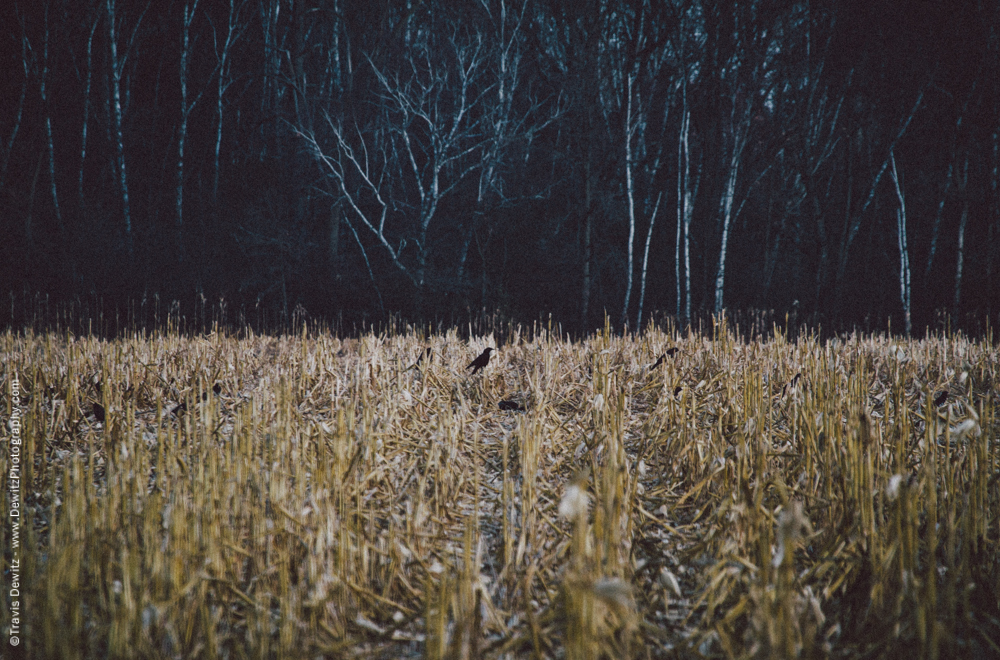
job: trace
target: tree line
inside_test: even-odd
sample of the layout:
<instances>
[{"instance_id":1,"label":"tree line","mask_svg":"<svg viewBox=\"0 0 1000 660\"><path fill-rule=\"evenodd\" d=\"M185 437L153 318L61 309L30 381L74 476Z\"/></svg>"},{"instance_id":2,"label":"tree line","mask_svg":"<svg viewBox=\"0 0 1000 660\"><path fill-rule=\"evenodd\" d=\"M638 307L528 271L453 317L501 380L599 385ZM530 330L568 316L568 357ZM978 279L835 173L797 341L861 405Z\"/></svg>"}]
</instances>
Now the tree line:
<instances>
[{"instance_id":1,"label":"tree line","mask_svg":"<svg viewBox=\"0 0 1000 660\"><path fill-rule=\"evenodd\" d=\"M942 318L975 330L1000 309L1000 88L1000 5L984 1L947 5L826 0L718 3L695 0L484 0L462 3L314 0L38 0L6 4L0 176L4 279L11 291L36 290L61 301L97 294L114 303L145 298L219 300L290 316L296 308L317 317L453 319L484 310L526 320L550 313L569 327L587 331L609 316L617 326L639 327L656 315L671 315L682 325L709 313L760 308L831 328L870 325L916 332Z\"/></svg>"}]
</instances>

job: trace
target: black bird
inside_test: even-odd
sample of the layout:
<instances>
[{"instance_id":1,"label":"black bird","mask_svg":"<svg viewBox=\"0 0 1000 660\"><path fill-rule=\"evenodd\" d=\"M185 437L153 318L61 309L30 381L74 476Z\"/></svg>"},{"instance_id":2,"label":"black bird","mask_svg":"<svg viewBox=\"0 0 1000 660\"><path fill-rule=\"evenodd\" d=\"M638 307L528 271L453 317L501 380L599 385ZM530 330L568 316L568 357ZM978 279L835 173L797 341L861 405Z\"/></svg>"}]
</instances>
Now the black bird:
<instances>
[{"instance_id":1,"label":"black bird","mask_svg":"<svg viewBox=\"0 0 1000 660\"><path fill-rule=\"evenodd\" d=\"M934 401L935 408L944 404L947 400L949 393L947 389L946 389L939 393Z\"/></svg>"},{"instance_id":2,"label":"black bird","mask_svg":"<svg viewBox=\"0 0 1000 660\"><path fill-rule=\"evenodd\" d=\"M173 408L170 412L175 415L178 416L187 412L187 407L186 402L181 402L180 404Z\"/></svg>"},{"instance_id":3,"label":"black bird","mask_svg":"<svg viewBox=\"0 0 1000 660\"><path fill-rule=\"evenodd\" d=\"M221 386L219 383L215 383L213 387L213 390L214 394L219 395L221 394Z\"/></svg>"},{"instance_id":4,"label":"black bird","mask_svg":"<svg viewBox=\"0 0 1000 660\"><path fill-rule=\"evenodd\" d=\"M665 352L665 353L658 357L652 368L654 369L660 366L664 361L668 357L674 357L677 353L679 349L676 347L672 347Z\"/></svg>"},{"instance_id":5,"label":"black bird","mask_svg":"<svg viewBox=\"0 0 1000 660\"><path fill-rule=\"evenodd\" d=\"M488 365L491 356L491 352L495 349L488 347L480 355L467 366L467 369L473 368L472 375L474 375Z\"/></svg>"},{"instance_id":6,"label":"black bird","mask_svg":"<svg viewBox=\"0 0 1000 660\"><path fill-rule=\"evenodd\" d=\"M781 396L783 397L788 389L790 388L794 389L796 386L801 376L801 373L797 373L793 378L790 383L787 384L783 387Z\"/></svg>"},{"instance_id":7,"label":"black bird","mask_svg":"<svg viewBox=\"0 0 1000 660\"><path fill-rule=\"evenodd\" d=\"M677 398L678 396L682 391L682 387L679 385L675 387L674 393L674 397Z\"/></svg>"},{"instance_id":8,"label":"black bird","mask_svg":"<svg viewBox=\"0 0 1000 660\"><path fill-rule=\"evenodd\" d=\"M527 408L525 408L518 403L514 401L510 400L501 400L498 404L499 409L503 411L512 411L525 412Z\"/></svg>"},{"instance_id":9,"label":"black bird","mask_svg":"<svg viewBox=\"0 0 1000 660\"><path fill-rule=\"evenodd\" d=\"M106 418L105 409L102 404L98 403L94 403L93 408L93 413L95 417L97 422L103 423Z\"/></svg>"}]
</instances>

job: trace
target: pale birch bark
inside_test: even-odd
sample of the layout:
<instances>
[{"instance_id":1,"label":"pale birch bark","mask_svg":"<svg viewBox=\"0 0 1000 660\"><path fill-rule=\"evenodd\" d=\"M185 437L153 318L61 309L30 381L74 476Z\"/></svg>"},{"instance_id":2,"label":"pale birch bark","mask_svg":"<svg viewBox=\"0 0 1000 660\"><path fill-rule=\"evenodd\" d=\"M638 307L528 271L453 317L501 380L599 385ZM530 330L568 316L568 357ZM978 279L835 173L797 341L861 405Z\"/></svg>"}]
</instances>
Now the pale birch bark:
<instances>
[{"instance_id":1,"label":"pale birch bark","mask_svg":"<svg viewBox=\"0 0 1000 660\"><path fill-rule=\"evenodd\" d=\"M130 209L122 126L121 79L123 61L119 59L116 32L115 0L106 0L106 17L110 57L109 114L112 126L116 169L122 205L123 221L127 252L131 259L134 252L131 214Z\"/></svg>"},{"instance_id":2,"label":"pale birch bark","mask_svg":"<svg viewBox=\"0 0 1000 660\"><path fill-rule=\"evenodd\" d=\"M965 250L965 235L969 211L969 201L967 192L969 161L969 155L966 150L964 159L962 175L959 184L960 195L962 199L962 208L957 239L957 256L952 315L957 321L960 314L960 308Z\"/></svg>"},{"instance_id":3,"label":"pale birch bark","mask_svg":"<svg viewBox=\"0 0 1000 660\"><path fill-rule=\"evenodd\" d=\"M637 317L636 328L637 332L641 330L641 326L646 288L648 262L651 239L656 218L662 195L662 192L657 195L657 200L650 218L650 222L647 234L642 264L641 277L639 307Z\"/></svg>"},{"instance_id":4,"label":"pale birch bark","mask_svg":"<svg viewBox=\"0 0 1000 660\"><path fill-rule=\"evenodd\" d=\"M626 92L627 96L626 109L626 121L625 142L626 160L625 164L626 176L626 189L628 209L629 233L627 247L627 265L626 288L622 314L622 326L626 325L628 321L628 311L633 281L633 262L635 227L634 192L632 170L632 135L635 128L632 115L634 74L630 73L627 78Z\"/></svg>"},{"instance_id":5,"label":"pale birch bark","mask_svg":"<svg viewBox=\"0 0 1000 660\"><path fill-rule=\"evenodd\" d=\"M199 0L195 0L192 4L186 2L183 8L179 77L181 97L180 119L178 129L178 145L177 176L175 202L175 220L176 238L178 253L178 261L183 262L185 254L184 237L183 205L184 197L184 153L187 134L188 119L195 103L188 104L188 68L190 53L190 29Z\"/></svg>"},{"instance_id":6,"label":"pale birch bark","mask_svg":"<svg viewBox=\"0 0 1000 660\"><path fill-rule=\"evenodd\" d=\"M896 163L893 152L890 152L891 171L890 172L899 203L899 207L896 212L897 222L897 231L898 247L900 255L900 270L899 274L900 288L900 297L904 313L905 328L906 336L910 335L912 330L911 319L911 290L909 256L907 242L907 222L905 202L905 197L900 182Z\"/></svg>"},{"instance_id":7,"label":"pale birch bark","mask_svg":"<svg viewBox=\"0 0 1000 660\"><path fill-rule=\"evenodd\" d=\"M84 89L84 104L81 131L81 142L80 161L78 175L78 204L80 212L83 213L85 200L84 195L84 172L88 139L90 104L90 92L92 84L92 52L93 38L101 16L97 15L94 19L89 33L86 48L86 75Z\"/></svg>"}]
</instances>

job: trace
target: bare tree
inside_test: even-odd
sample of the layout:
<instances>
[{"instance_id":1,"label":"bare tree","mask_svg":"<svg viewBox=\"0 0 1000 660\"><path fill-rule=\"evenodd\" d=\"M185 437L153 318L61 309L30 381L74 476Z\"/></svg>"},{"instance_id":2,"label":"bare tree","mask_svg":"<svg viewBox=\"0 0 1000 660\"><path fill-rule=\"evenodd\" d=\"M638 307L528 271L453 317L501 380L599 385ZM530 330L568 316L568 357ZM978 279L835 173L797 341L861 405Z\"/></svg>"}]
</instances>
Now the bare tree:
<instances>
[{"instance_id":1,"label":"bare tree","mask_svg":"<svg viewBox=\"0 0 1000 660\"><path fill-rule=\"evenodd\" d=\"M691 320L692 297L691 282L691 253L690 249L691 227L694 215L694 205L701 177L701 158L695 165L695 173L691 173L690 112L687 103L686 81L684 82L682 117L678 147L678 215L677 236L675 252L675 270L677 286L677 315L681 320L681 325L688 325ZM681 310L681 288L682 276L680 270L682 246L683 248L683 314Z\"/></svg>"},{"instance_id":2,"label":"bare tree","mask_svg":"<svg viewBox=\"0 0 1000 660\"><path fill-rule=\"evenodd\" d=\"M85 205L84 186L84 172L87 152L90 111L90 101L93 72L92 59L93 40L100 18L99 7L95 12L92 19L85 50L85 63L86 75L83 94L84 98L83 115L81 127L81 141L80 160L78 172L78 207L82 214Z\"/></svg>"},{"instance_id":3,"label":"bare tree","mask_svg":"<svg viewBox=\"0 0 1000 660\"><path fill-rule=\"evenodd\" d=\"M45 138L45 147L49 184L49 190L55 218L61 237L65 241L65 232L57 186L55 149L53 136L50 91L51 66L50 57L50 41L49 2L45 1L43 8L42 42L40 56L36 54L30 41L24 17L19 15L22 34L22 52L27 56L24 58L26 70L32 70L37 80L39 96L41 103L43 130Z\"/></svg>"},{"instance_id":4,"label":"bare tree","mask_svg":"<svg viewBox=\"0 0 1000 660\"><path fill-rule=\"evenodd\" d=\"M312 130L299 131L329 176L353 216L374 237L397 268L419 289L424 288L429 250L428 232L442 200L482 163L480 157L486 145L482 129L482 107L488 86L481 37L462 42L455 32L447 41L451 62L444 62L427 35L407 58L408 73L392 76L369 61L381 89L382 108L375 124L350 130L328 115L327 121L333 140L333 150L324 150ZM397 223L390 223L398 208L413 208L415 212ZM411 242L416 246L416 261L408 261L402 253ZM404 180L398 186L393 179L398 175Z\"/></svg>"},{"instance_id":5,"label":"bare tree","mask_svg":"<svg viewBox=\"0 0 1000 660\"><path fill-rule=\"evenodd\" d=\"M890 152L891 169L890 173L895 189L899 205L896 211L898 245L900 256L900 269L899 273L900 289L900 297L904 314L906 336L910 336L912 328L911 319L911 295L909 253L907 242L907 223L905 199L898 172L894 153Z\"/></svg>"},{"instance_id":6,"label":"bare tree","mask_svg":"<svg viewBox=\"0 0 1000 660\"><path fill-rule=\"evenodd\" d=\"M633 117L633 88L635 80L635 74L631 72L627 75L627 85L625 145L626 157L625 163L626 185L626 192L628 204L628 220L629 232L627 246L627 282L623 305L622 318L623 325L628 323L628 309L630 300L633 278L633 252L635 229L635 195L632 171L634 165L633 161L632 144L633 134L638 127L638 122Z\"/></svg>"},{"instance_id":7,"label":"bare tree","mask_svg":"<svg viewBox=\"0 0 1000 660\"><path fill-rule=\"evenodd\" d=\"M178 261L184 262L183 215L184 187L184 154L189 116L197 102L197 98L189 103L188 98L188 77L189 59L191 55L190 44L190 30L198 4L198 0L191 2L185 2L182 11L180 60L179 67L179 82L181 95L180 116L178 128L177 176L175 206L175 223Z\"/></svg>"},{"instance_id":8,"label":"bare tree","mask_svg":"<svg viewBox=\"0 0 1000 660\"><path fill-rule=\"evenodd\" d=\"M124 151L124 140L122 124L123 116L121 88L123 72L131 46L139 29L145 9L136 22L128 47L119 50L116 11L116 0L106 0L105 3L110 72L109 83L108 114L110 118L111 128L120 196L127 253L131 259L134 253L132 223L129 198L128 181Z\"/></svg>"},{"instance_id":9,"label":"bare tree","mask_svg":"<svg viewBox=\"0 0 1000 660\"><path fill-rule=\"evenodd\" d=\"M497 89L501 86L495 70L489 66L489 45L483 34L454 27L444 39L431 34L429 30L416 30L400 71L392 72L369 59L379 94L379 107L374 120L351 127L328 114L326 122L332 144L328 148L314 132L304 127L296 128L333 185L346 210L345 219L354 234L356 222L373 238L390 261L421 292L427 284L430 252L430 230L443 201L475 172L481 171L479 200L489 187L497 188L496 169L506 143L532 135L542 124L524 115L515 121L495 115ZM505 94L514 92L510 79L504 80Z\"/></svg>"},{"instance_id":10,"label":"bare tree","mask_svg":"<svg viewBox=\"0 0 1000 660\"><path fill-rule=\"evenodd\" d=\"M968 150L965 150L962 172L958 182L958 190L962 204L957 240L957 249L956 270L952 314L955 318L959 318L962 287L962 283L965 252L965 235L969 212L969 199L967 191L969 172L969 157Z\"/></svg>"},{"instance_id":11,"label":"bare tree","mask_svg":"<svg viewBox=\"0 0 1000 660\"><path fill-rule=\"evenodd\" d=\"M24 105L30 74L29 52L27 36L24 31L24 26L22 22L21 56L23 76L17 109L12 123L11 132L3 152L3 159L0 168L0 191L3 190L10 157L16 137L20 129Z\"/></svg>"},{"instance_id":12,"label":"bare tree","mask_svg":"<svg viewBox=\"0 0 1000 660\"><path fill-rule=\"evenodd\" d=\"M227 18L220 45L219 33L213 29L215 52L217 61L216 72L216 126L213 157L212 201L217 209L220 171L220 158L222 145L223 127L223 101L225 93L232 82L231 71L231 53L242 32L242 24L239 18L240 13L246 4L245 0L241 0L237 7L235 0L229 0Z\"/></svg>"},{"instance_id":13,"label":"bare tree","mask_svg":"<svg viewBox=\"0 0 1000 660\"><path fill-rule=\"evenodd\" d=\"M640 297L636 325L636 330L641 330L641 325L645 299L647 274L650 246L654 227L662 195L661 191L657 196L657 200L651 215L646 240L641 271Z\"/></svg>"},{"instance_id":14,"label":"bare tree","mask_svg":"<svg viewBox=\"0 0 1000 660\"><path fill-rule=\"evenodd\" d=\"M917 112L921 106L926 89L926 85L921 88L909 113L904 117L898 130L889 145L884 159L875 174L864 202L859 210L853 214L849 222L845 225L840 247L840 255L836 281L840 284L843 280L846 270L850 248L858 234L864 214L874 199L879 182L889 166L891 157L895 148L899 143Z\"/></svg>"}]
</instances>

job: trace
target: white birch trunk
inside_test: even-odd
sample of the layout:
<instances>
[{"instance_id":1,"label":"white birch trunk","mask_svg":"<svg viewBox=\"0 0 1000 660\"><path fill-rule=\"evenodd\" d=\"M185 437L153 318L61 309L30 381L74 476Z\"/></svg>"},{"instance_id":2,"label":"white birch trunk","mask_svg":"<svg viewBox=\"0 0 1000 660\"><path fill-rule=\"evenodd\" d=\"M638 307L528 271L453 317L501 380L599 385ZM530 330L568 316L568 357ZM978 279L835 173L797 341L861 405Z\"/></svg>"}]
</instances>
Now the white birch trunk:
<instances>
[{"instance_id":1,"label":"white birch trunk","mask_svg":"<svg viewBox=\"0 0 1000 660\"><path fill-rule=\"evenodd\" d=\"M723 222L719 260L715 284L715 314L720 316L724 307L724 298L725 267L729 230L731 221L733 201L742 147L734 145L722 203Z\"/></svg>"},{"instance_id":2,"label":"white birch trunk","mask_svg":"<svg viewBox=\"0 0 1000 660\"><path fill-rule=\"evenodd\" d=\"M84 106L81 133L81 143L80 162L78 176L78 204L81 215L83 213L84 201L84 191L83 187L84 173L88 136L88 130L90 106L90 93L92 82L92 49L93 39L99 20L99 14L94 20L88 38L86 49L86 74L84 90Z\"/></svg>"},{"instance_id":3,"label":"white birch trunk","mask_svg":"<svg viewBox=\"0 0 1000 660\"><path fill-rule=\"evenodd\" d=\"M229 52L234 40L234 0L229 0L228 16L226 34L221 53L218 53L218 72L216 92L216 126L213 159L213 172L212 197L213 207L217 209L220 171L220 159L223 128L223 98L227 85L226 80L228 73L227 68Z\"/></svg>"},{"instance_id":4,"label":"white birch trunk","mask_svg":"<svg viewBox=\"0 0 1000 660\"><path fill-rule=\"evenodd\" d=\"M65 229L60 208L55 169L54 143L47 85L49 70L49 39L48 6L46 2L45 11L45 19L43 43L42 69L39 81L39 90L43 109L50 188L50 192L58 228L64 235Z\"/></svg>"},{"instance_id":5,"label":"white birch trunk","mask_svg":"<svg viewBox=\"0 0 1000 660\"><path fill-rule=\"evenodd\" d=\"M109 107L109 113L112 125L116 163L116 168L119 180L119 187L122 200L122 208L127 250L129 257L133 257L133 239L123 141L121 95L120 88L123 63L118 58L115 28L115 0L106 0L108 39L110 51L111 78Z\"/></svg>"},{"instance_id":6,"label":"white birch trunk","mask_svg":"<svg viewBox=\"0 0 1000 660\"><path fill-rule=\"evenodd\" d=\"M905 198L899 180L897 168L893 152L890 152L891 176L894 183L899 203L897 211L897 226L898 246L900 254L900 274L899 272L901 302L903 307L905 324L905 332L908 337L911 333L911 295L909 259L906 232L906 217Z\"/></svg>"},{"instance_id":7,"label":"white birch trunk","mask_svg":"<svg viewBox=\"0 0 1000 660\"><path fill-rule=\"evenodd\" d=\"M656 218L662 195L662 191L658 196L650 220L644 251L641 274L640 296L636 327L637 332L641 331L641 324L643 312L646 286L646 279L651 238Z\"/></svg>"},{"instance_id":8,"label":"white birch trunk","mask_svg":"<svg viewBox=\"0 0 1000 660\"><path fill-rule=\"evenodd\" d=\"M184 153L188 119L192 106L188 104L187 96L187 82L188 64L190 53L190 28L199 0L190 5L185 3L183 10L182 33L179 72L179 77L181 96L181 111L178 132L178 150L176 200L176 218L175 222L178 251L178 261L183 262L185 254L183 235L184 166Z\"/></svg>"},{"instance_id":9,"label":"white birch trunk","mask_svg":"<svg viewBox=\"0 0 1000 660\"><path fill-rule=\"evenodd\" d=\"M689 141L690 113L686 111L686 118L683 135L684 167L684 209L683 230L685 285L685 302L684 325L690 324L691 318L691 280L690 257L690 231L693 218L694 192L697 186L697 181L692 188L690 172L690 148Z\"/></svg>"},{"instance_id":10,"label":"white birch trunk","mask_svg":"<svg viewBox=\"0 0 1000 660\"><path fill-rule=\"evenodd\" d=\"M676 305L675 316L679 319L681 315L682 304L681 261L680 257L683 231L684 205L684 196L683 192L684 182L684 152L683 148L688 112L685 99L685 105L682 113L680 134L678 143L677 190L677 222L675 248L675 263Z\"/></svg>"},{"instance_id":11,"label":"white birch trunk","mask_svg":"<svg viewBox=\"0 0 1000 660\"><path fill-rule=\"evenodd\" d=\"M956 320L960 313L961 294L964 260L964 238L969 212L969 205L967 191L969 158L966 152L962 176L960 183L960 190L963 203L957 240L957 255L956 272L952 315Z\"/></svg>"},{"instance_id":12,"label":"white birch trunk","mask_svg":"<svg viewBox=\"0 0 1000 660\"><path fill-rule=\"evenodd\" d=\"M634 193L632 171L632 161L631 138L633 128L632 109L632 89L634 81L634 74L629 74L627 82L627 95L626 128L625 134L626 140L626 187L628 207L629 227L629 234L627 248L627 266L626 289L622 315L622 325L626 325L628 321L628 311L633 281L633 261L635 226Z\"/></svg>"}]
</instances>

